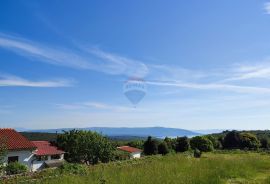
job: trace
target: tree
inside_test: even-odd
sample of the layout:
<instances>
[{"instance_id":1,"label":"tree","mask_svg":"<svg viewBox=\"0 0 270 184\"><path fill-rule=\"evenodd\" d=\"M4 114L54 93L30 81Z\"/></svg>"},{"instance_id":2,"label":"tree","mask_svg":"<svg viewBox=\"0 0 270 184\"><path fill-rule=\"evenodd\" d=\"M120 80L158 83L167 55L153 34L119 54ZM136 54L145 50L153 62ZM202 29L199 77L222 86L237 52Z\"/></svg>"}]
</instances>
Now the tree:
<instances>
[{"instance_id":1,"label":"tree","mask_svg":"<svg viewBox=\"0 0 270 184\"><path fill-rule=\"evenodd\" d=\"M70 162L83 162L87 164L97 164L99 161L104 163L108 162L113 159L113 152L114 150L112 145L110 141L105 137L95 132L78 130L71 130L58 135L57 138L57 143L59 147L63 149L66 153L66 160Z\"/></svg>"},{"instance_id":2,"label":"tree","mask_svg":"<svg viewBox=\"0 0 270 184\"><path fill-rule=\"evenodd\" d=\"M175 148L176 152L184 152L188 150L190 146L189 141L187 137L177 137L176 141L176 145Z\"/></svg>"},{"instance_id":3,"label":"tree","mask_svg":"<svg viewBox=\"0 0 270 184\"><path fill-rule=\"evenodd\" d=\"M261 140L260 138L261 148L268 149L269 147L269 142L267 138L262 138Z\"/></svg>"},{"instance_id":4,"label":"tree","mask_svg":"<svg viewBox=\"0 0 270 184\"><path fill-rule=\"evenodd\" d=\"M213 145L211 141L205 137L199 136L195 136L197 137L193 137L190 141L190 144L192 149L198 149L198 150L206 152L213 151L214 147L213 149Z\"/></svg>"},{"instance_id":5,"label":"tree","mask_svg":"<svg viewBox=\"0 0 270 184\"><path fill-rule=\"evenodd\" d=\"M147 140L145 141L144 146L144 154L149 155L154 155L158 153L158 142L155 140L151 138L153 137L149 136Z\"/></svg>"},{"instance_id":6,"label":"tree","mask_svg":"<svg viewBox=\"0 0 270 184\"><path fill-rule=\"evenodd\" d=\"M176 146L176 139L168 138L170 137L165 137L164 142L166 142L169 150L175 150Z\"/></svg>"},{"instance_id":7,"label":"tree","mask_svg":"<svg viewBox=\"0 0 270 184\"><path fill-rule=\"evenodd\" d=\"M143 149L143 147L144 141L142 140L136 140L134 141L128 142L128 146L134 147L139 149Z\"/></svg>"},{"instance_id":8,"label":"tree","mask_svg":"<svg viewBox=\"0 0 270 184\"><path fill-rule=\"evenodd\" d=\"M239 132L235 131L232 131L228 132L225 136L223 140L223 148L228 149L236 149L241 147L241 142L239 134Z\"/></svg>"},{"instance_id":9,"label":"tree","mask_svg":"<svg viewBox=\"0 0 270 184\"><path fill-rule=\"evenodd\" d=\"M211 135L206 135L205 137L211 141L213 145L214 149L220 149L222 147L221 143L218 139Z\"/></svg>"},{"instance_id":10,"label":"tree","mask_svg":"<svg viewBox=\"0 0 270 184\"><path fill-rule=\"evenodd\" d=\"M158 153L164 155L168 154L169 152L169 150L166 142L163 142L159 144L158 147Z\"/></svg>"},{"instance_id":11,"label":"tree","mask_svg":"<svg viewBox=\"0 0 270 184\"><path fill-rule=\"evenodd\" d=\"M223 143L223 148L228 149L242 149L246 148L251 149L256 149L260 147L260 142L255 135L251 133L245 132L240 133L236 131L230 131L232 132L228 132L224 138Z\"/></svg>"},{"instance_id":12,"label":"tree","mask_svg":"<svg viewBox=\"0 0 270 184\"><path fill-rule=\"evenodd\" d=\"M260 146L260 142L255 135L250 133L244 132L242 133L240 133L241 148L256 149L258 149Z\"/></svg>"}]
</instances>

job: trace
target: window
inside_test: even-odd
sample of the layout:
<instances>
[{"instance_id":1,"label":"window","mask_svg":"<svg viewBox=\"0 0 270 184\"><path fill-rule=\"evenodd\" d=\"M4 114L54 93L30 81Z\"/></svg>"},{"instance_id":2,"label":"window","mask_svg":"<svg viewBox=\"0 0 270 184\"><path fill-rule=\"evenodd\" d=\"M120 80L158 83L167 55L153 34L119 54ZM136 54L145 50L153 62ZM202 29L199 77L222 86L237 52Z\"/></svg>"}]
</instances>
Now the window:
<instances>
[{"instance_id":1,"label":"window","mask_svg":"<svg viewBox=\"0 0 270 184\"><path fill-rule=\"evenodd\" d=\"M12 157L8 157L8 163L17 162L18 162L19 158L18 156L10 156Z\"/></svg>"},{"instance_id":2,"label":"window","mask_svg":"<svg viewBox=\"0 0 270 184\"><path fill-rule=\"evenodd\" d=\"M53 155L52 154L51 159L60 159L62 157L59 155Z\"/></svg>"},{"instance_id":3,"label":"window","mask_svg":"<svg viewBox=\"0 0 270 184\"><path fill-rule=\"evenodd\" d=\"M44 161L48 160L48 156L36 156L37 161Z\"/></svg>"}]
</instances>

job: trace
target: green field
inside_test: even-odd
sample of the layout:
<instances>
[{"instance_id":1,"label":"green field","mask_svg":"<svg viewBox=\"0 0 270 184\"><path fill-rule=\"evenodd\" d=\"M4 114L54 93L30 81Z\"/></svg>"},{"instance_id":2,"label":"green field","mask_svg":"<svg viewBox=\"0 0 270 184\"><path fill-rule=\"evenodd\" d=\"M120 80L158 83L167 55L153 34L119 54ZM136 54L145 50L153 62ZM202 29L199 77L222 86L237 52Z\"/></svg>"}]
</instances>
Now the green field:
<instances>
[{"instance_id":1,"label":"green field","mask_svg":"<svg viewBox=\"0 0 270 184\"><path fill-rule=\"evenodd\" d=\"M90 166L87 170L86 174L79 175L69 174L68 173L60 174L49 179L35 180L35 183L57 183L61 184L72 183L102 184L106 183L111 184L163 184L200 184L223 183L270 183L270 155L265 153L238 152L240 153L211 153L203 154L202 158L194 158L188 154L176 154L165 156L156 156L143 158L138 160L118 162L114 162L107 164L102 164L94 166ZM46 171L48 176L58 172L57 170L53 171ZM26 181L22 178L18 178L16 182L20 181L21 182ZM46 178L46 173L42 176Z\"/></svg>"}]
</instances>

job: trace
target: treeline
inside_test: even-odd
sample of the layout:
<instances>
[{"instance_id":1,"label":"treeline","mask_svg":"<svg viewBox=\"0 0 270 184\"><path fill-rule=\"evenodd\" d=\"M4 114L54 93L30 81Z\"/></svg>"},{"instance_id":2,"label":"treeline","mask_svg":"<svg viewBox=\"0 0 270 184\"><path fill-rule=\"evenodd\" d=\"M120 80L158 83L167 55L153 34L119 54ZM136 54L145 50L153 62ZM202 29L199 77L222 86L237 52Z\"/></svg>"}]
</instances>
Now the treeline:
<instances>
[{"instance_id":1,"label":"treeline","mask_svg":"<svg viewBox=\"0 0 270 184\"><path fill-rule=\"evenodd\" d=\"M165 139L161 141L150 137L144 142L143 147L145 155L149 155L162 154L162 155L167 154L171 152L184 152L189 150L193 150L194 154L202 152L208 152L212 151L216 149L220 150L225 149L223 150L234 149L254 150L263 149L269 149L270 147L269 140L263 137L258 139L256 135L249 132L227 131L222 134L198 136L191 138L184 137L170 138L166 137Z\"/></svg>"},{"instance_id":2,"label":"treeline","mask_svg":"<svg viewBox=\"0 0 270 184\"><path fill-rule=\"evenodd\" d=\"M176 153L191 150L195 151L193 155L200 156L201 152L209 152L218 149L240 149L255 150L260 148L269 149L269 140L264 138L258 139L256 135L249 132L227 131L220 134L207 135L203 136L198 136L191 138L183 137L171 138L167 137L162 140L149 137L145 140L123 141L110 140L110 139L98 133L89 131L79 130L72 130L57 135L54 143L66 152L65 158L68 162L77 163L96 164L100 162L105 163L114 160L121 160L129 158L129 154L115 149L119 146L126 145L142 149L144 155L153 155L158 154L165 155L172 152Z\"/></svg>"}]
</instances>

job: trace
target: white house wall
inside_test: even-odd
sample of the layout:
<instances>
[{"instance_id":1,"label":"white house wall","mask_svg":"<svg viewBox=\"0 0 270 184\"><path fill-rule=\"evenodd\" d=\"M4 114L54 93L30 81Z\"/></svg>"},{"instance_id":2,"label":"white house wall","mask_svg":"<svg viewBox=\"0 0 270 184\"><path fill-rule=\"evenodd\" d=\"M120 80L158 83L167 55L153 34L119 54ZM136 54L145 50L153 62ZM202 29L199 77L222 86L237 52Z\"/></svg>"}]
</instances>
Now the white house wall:
<instances>
[{"instance_id":1,"label":"white house wall","mask_svg":"<svg viewBox=\"0 0 270 184\"><path fill-rule=\"evenodd\" d=\"M22 150L20 151L8 151L8 152L5 159L5 161L6 165L8 161L8 157L18 156L18 160L19 158L18 162L19 162L26 165L29 169L30 171L31 166L31 162L34 156L35 155L31 152L33 151L27 150Z\"/></svg>"},{"instance_id":2,"label":"white house wall","mask_svg":"<svg viewBox=\"0 0 270 184\"><path fill-rule=\"evenodd\" d=\"M141 156L141 152L135 152L130 154L131 158L140 158Z\"/></svg>"}]
</instances>

